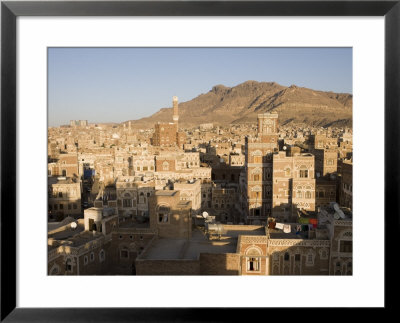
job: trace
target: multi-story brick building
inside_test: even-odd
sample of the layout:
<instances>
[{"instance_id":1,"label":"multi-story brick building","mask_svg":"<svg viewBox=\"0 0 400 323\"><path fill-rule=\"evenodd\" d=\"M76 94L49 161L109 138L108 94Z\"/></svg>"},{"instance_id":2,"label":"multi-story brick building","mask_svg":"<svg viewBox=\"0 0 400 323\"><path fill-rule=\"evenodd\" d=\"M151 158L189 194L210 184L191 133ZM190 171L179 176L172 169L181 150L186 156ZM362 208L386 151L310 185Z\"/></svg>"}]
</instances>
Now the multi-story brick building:
<instances>
[{"instance_id":1,"label":"multi-story brick building","mask_svg":"<svg viewBox=\"0 0 400 323\"><path fill-rule=\"evenodd\" d=\"M284 222L291 222L297 218L297 209L302 209L310 211L315 211L315 192L316 184L314 176L315 168L314 156L308 153L298 154L291 156L287 156L285 152L281 152L273 155L273 177L272 192L267 192L267 196L272 196L272 217Z\"/></svg>"},{"instance_id":2,"label":"multi-story brick building","mask_svg":"<svg viewBox=\"0 0 400 323\"><path fill-rule=\"evenodd\" d=\"M173 98L173 123L160 123L155 124L154 128L155 128L153 136L151 141L153 146L174 146L183 147L186 141L186 136L184 132L179 132L178 123L179 118L178 107L178 99L175 95Z\"/></svg>"},{"instance_id":3,"label":"multi-story brick building","mask_svg":"<svg viewBox=\"0 0 400 323\"><path fill-rule=\"evenodd\" d=\"M216 217L217 221L224 223L239 223L239 214L235 208L235 204L238 199L238 191L237 186L222 185L220 184L214 184L212 188L212 203L213 209L212 214Z\"/></svg>"},{"instance_id":4,"label":"multi-story brick building","mask_svg":"<svg viewBox=\"0 0 400 323\"><path fill-rule=\"evenodd\" d=\"M178 131L177 124L173 123L158 123L154 126L155 130L152 139L152 145L155 146L173 146L177 144L177 133Z\"/></svg>"},{"instance_id":5,"label":"multi-story brick building","mask_svg":"<svg viewBox=\"0 0 400 323\"><path fill-rule=\"evenodd\" d=\"M340 205L352 209L352 160L344 160L340 162L341 166L341 178L339 192L339 201Z\"/></svg>"},{"instance_id":6,"label":"multi-story brick building","mask_svg":"<svg viewBox=\"0 0 400 323\"><path fill-rule=\"evenodd\" d=\"M116 189L117 199L118 213L121 217L130 218L137 216L148 217L149 205L149 196L154 195L155 189L155 180L143 181L139 178L131 176L124 176L118 178L116 182Z\"/></svg>"},{"instance_id":7,"label":"multi-story brick building","mask_svg":"<svg viewBox=\"0 0 400 323\"><path fill-rule=\"evenodd\" d=\"M275 113L258 114L258 125L256 138L246 137L245 146L245 151L246 197L245 216L247 223L255 223L266 222L272 211L272 194L267 194L272 191L272 154L278 150L278 115Z\"/></svg>"},{"instance_id":8,"label":"multi-story brick building","mask_svg":"<svg viewBox=\"0 0 400 323\"><path fill-rule=\"evenodd\" d=\"M78 164L78 157L77 153L72 153L64 154L64 153L58 155L57 159L51 161L48 165L48 175L51 176L77 177L80 177L81 173L80 175Z\"/></svg>"},{"instance_id":9,"label":"multi-story brick building","mask_svg":"<svg viewBox=\"0 0 400 323\"><path fill-rule=\"evenodd\" d=\"M67 216L77 217L82 214L81 203L81 183L78 178L56 177L48 177L48 207L49 217L60 220Z\"/></svg>"},{"instance_id":10,"label":"multi-story brick building","mask_svg":"<svg viewBox=\"0 0 400 323\"><path fill-rule=\"evenodd\" d=\"M184 181L180 180L173 183L173 189L180 192L180 201L191 201L191 207L194 214L200 214L201 210L201 184L200 180L194 180Z\"/></svg>"},{"instance_id":11,"label":"multi-story brick building","mask_svg":"<svg viewBox=\"0 0 400 323\"><path fill-rule=\"evenodd\" d=\"M334 178L337 174L338 149L338 148L333 146L321 149L315 149L311 151L315 156L315 166L316 178L328 176Z\"/></svg>"}]
</instances>

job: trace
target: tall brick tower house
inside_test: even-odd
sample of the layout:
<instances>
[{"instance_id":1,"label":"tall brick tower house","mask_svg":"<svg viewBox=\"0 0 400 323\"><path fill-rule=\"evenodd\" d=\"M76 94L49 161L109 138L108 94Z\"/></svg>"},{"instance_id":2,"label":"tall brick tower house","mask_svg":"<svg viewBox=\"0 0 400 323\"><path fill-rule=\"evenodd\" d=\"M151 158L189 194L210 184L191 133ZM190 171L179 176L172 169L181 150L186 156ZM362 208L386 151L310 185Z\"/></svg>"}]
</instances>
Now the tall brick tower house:
<instances>
[{"instance_id":1,"label":"tall brick tower house","mask_svg":"<svg viewBox=\"0 0 400 323\"><path fill-rule=\"evenodd\" d=\"M255 137L247 137L245 143L245 170L247 187L246 190L247 195L245 199L246 201L245 214L247 224L253 224L266 222L272 211L272 157L273 153L278 151L278 114L274 113L258 114L257 125L257 133Z\"/></svg>"}]
</instances>

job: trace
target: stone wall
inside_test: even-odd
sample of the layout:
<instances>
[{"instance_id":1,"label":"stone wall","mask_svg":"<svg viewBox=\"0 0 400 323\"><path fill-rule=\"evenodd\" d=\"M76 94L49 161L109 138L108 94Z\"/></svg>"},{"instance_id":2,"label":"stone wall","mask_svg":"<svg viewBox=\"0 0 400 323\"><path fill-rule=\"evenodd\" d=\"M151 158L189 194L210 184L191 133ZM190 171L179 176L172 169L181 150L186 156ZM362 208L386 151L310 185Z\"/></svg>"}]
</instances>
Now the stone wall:
<instances>
[{"instance_id":1,"label":"stone wall","mask_svg":"<svg viewBox=\"0 0 400 323\"><path fill-rule=\"evenodd\" d=\"M135 263L136 267L136 274L139 275L200 275L200 262L197 260L188 260L184 259L174 260L155 260L137 259Z\"/></svg>"},{"instance_id":2,"label":"stone wall","mask_svg":"<svg viewBox=\"0 0 400 323\"><path fill-rule=\"evenodd\" d=\"M240 259L240 255L234 253L222 254L200 253L200 275L239 275Z\"/></svg>"}]
</instances>

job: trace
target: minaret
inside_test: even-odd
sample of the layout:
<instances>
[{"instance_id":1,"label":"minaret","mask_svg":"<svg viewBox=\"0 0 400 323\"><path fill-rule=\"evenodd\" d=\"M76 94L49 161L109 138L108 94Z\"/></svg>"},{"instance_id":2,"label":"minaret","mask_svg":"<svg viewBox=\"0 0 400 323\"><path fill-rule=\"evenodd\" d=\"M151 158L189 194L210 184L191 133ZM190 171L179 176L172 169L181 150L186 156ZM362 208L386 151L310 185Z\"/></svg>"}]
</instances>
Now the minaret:
<instances>
[{"instance_id":1,"label":"minaret","mask_svg":"<svg viewBox=\"0 0 400 323\"><path fill-rule=\"evenodd\" d=\"M179 117L178 110L178 98L177 96L173 96L173 122L176 124L178 124Z\"/></svg>"}]
</instances>

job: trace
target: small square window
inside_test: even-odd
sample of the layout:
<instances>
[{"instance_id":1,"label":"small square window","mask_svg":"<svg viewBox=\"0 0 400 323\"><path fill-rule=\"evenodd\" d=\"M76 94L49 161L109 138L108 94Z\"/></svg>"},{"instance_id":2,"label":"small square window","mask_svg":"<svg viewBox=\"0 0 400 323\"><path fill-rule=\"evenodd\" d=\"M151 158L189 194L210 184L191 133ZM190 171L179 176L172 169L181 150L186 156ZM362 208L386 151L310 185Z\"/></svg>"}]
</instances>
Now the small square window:
<instances>
[{"instance_id":1,"label":"small square window","mask_svg":"<svg viewBox=\"0 0 400 323\"><path fill-rule=\"evenodd\" d=\"M127 249L124 249L120 251L120 257L123 258L129 258L129 253Z\"/></svg>"}]
</instances>

